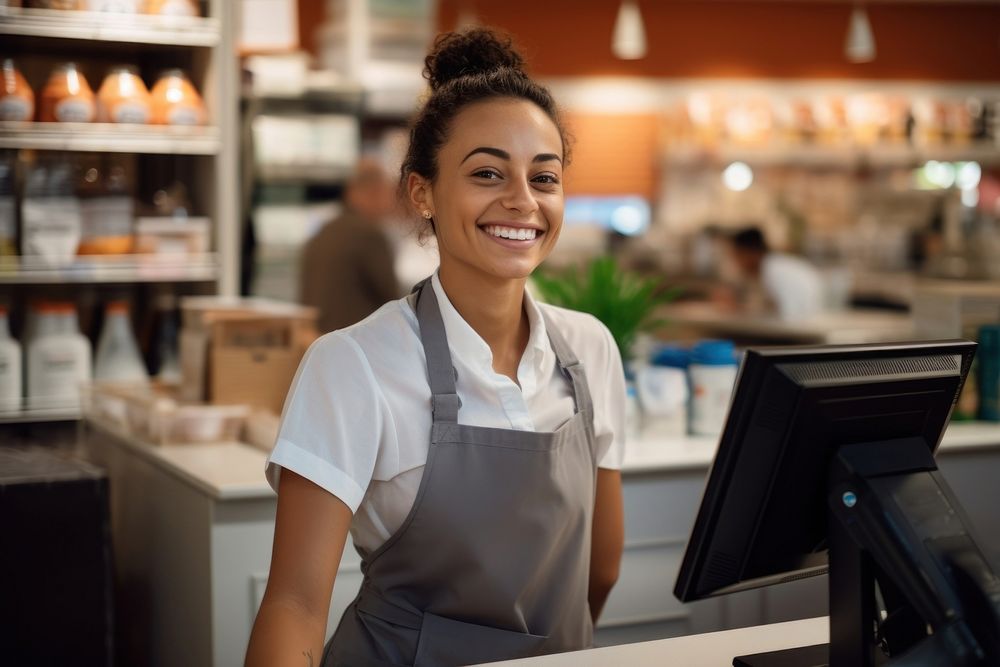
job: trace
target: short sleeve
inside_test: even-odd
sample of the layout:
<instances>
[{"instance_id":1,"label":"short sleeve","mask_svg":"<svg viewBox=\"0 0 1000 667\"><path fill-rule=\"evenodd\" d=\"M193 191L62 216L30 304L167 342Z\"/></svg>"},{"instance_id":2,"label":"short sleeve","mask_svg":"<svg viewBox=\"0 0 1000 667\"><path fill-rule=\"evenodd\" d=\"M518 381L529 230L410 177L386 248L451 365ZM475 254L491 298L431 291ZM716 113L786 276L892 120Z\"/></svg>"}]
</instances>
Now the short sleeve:
<instances>
[{"instance_id":1,"label":"short sleeve","mask_svg":"<svg viewBox=\"0 0 1000 667\"><path fill-rule=\"evenodd\" d=\"M597 353L597 363L588 369L588 381L594 402L594 424L597 441L598 461L599 468L618 470L622 468L625 452L625 415L626 393L625 380L622 362L618 348L610 332L604 324L598 322L600 333L600 340Z\"/></svg>"},{"instance_id":2,"label":"short sleeve","mask_svg":"<svg viewBox=\"0 0 1000 667\"><path fill-rule=\"evenodd\" d=\"M295 376L285 403L276 443L267 463L266 474L269 484L277 491L281 468L292 470L333 494L356 512L370 483L377 458L387 410L368 362L355 341L341 332L333 332L318 339L306 352Z\"/></svg>"}]
</instances>

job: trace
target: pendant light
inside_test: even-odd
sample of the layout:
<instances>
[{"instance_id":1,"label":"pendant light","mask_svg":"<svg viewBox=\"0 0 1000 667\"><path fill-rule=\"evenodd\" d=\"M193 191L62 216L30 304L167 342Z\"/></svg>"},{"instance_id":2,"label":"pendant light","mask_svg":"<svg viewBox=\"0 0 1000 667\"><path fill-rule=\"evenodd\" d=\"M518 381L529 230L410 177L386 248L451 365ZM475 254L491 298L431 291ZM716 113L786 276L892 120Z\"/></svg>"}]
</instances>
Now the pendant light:
<instances>
[{"instance_id":1,"label":"pendant light","mask_svg":"<svg viewBox=\"0 0 1000 667\"><path fill-rule=\"evenodd\" d=\"M625 60L633 60L645 57L647 50L646 34L639 8L634 0L623 0L619 8L613 30L612 51L617 58Z\"/></svg>"},{"instance_id":2,"label":"pendant light","mask_svg":"<svg viewBox=\"0 0 1000 667\"><path fill-rule=\"evenodd\" d=\"M854 63L862 63L874 61L876 54L876 47L873 32L865 9L860 6L854 6L849 21L849 27L845 43L845 55L848 61Z\"/></svg>"}]
</instances>

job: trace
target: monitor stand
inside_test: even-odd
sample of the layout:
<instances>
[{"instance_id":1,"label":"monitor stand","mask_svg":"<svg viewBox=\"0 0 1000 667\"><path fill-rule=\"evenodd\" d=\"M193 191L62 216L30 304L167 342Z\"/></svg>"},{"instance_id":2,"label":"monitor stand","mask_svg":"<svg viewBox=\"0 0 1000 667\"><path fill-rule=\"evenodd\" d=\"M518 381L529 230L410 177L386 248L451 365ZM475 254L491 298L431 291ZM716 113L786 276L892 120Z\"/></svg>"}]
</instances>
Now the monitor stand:
<instances>
[{"instance_id":1,"label":"monitor stand","mask_svg":"<svg viewBox=\"0 0 1000 667\"><path fill-rule=\"evenodd\" d=\"M738 657L733 660L734 667L827 667L829 659L829 643L810 646Z\"/></svg>"},{"instance_id":2,"label":"monitor stand","mask_svg":"<svg viewBox=\"0 0 1000 667\"><path fill-rule=\"evenodd\" d=\"M831 665L848 665L854 667L874 667L875 646L874 639L875 581L870 555L860 549L832 511L828 516L829 554L828 582L830 614L830 643L736 657L733 662L734 667L827 667Z\"/></svg>"},{"instance_id":3,"label":"monitor stand","mask_svg":"<svg viewBox=\"0 0 1000 667\"><path fill-rule=\"evenodd\" d=\"M874 667L884 663L914 665L1000 665L1000 578L985 559L969 530L963 511L937 470L931 451L920 438L842 445L831 462L828 483L828 515L830 644L740 657L732 663L739 667ZM887 620L876 623L876 584L888 614Z\"/></svg>"}]
</instances>

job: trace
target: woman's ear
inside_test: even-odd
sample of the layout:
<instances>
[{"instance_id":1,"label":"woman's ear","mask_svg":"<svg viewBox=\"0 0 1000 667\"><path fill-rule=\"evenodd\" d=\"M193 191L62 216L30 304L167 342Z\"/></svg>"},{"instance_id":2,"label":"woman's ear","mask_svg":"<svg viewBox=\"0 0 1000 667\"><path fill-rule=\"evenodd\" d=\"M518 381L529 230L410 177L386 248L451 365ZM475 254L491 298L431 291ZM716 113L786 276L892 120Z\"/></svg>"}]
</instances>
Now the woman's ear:
<instances>
[{"instance_id":1,"label":"woman's ear","mask_svg":"<svg viewBox=\"0 0 1000 667\"><path fill-rule=\"evenodd\" d=\"M431 183L424 177L418 174L411 172L407 178L407 192L409 202L416 212L424 218L428 218L434 215L433 195L431 188Z\"/></svg>"}]
</instances>

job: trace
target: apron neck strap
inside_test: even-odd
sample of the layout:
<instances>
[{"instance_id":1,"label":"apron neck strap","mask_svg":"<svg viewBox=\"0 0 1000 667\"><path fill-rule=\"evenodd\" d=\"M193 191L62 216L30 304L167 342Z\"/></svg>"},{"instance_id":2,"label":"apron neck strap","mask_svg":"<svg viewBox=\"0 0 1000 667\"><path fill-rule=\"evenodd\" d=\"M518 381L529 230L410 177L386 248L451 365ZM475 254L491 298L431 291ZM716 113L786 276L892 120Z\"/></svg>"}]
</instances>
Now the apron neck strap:
<instances>
[{"instance_id":1,"label":"apron neck strap","mask_svg":"<svg viewBox=\"0 0 1000 667\"><path fill-rule=\"evenodd\" d=\"M574 398L577 411L591 416L593 409L592 399L583 366L557 327L553 325L551 318L543 310L542 314L550 342L559 366L572 382Z\"/></svg>"},{"instance_id":2,"label":"apron neck strap","mask_svg":"<svg viewBox=\"0 0 1000 667\"><path fill-rule=\"evenodd\" d=\"M432 415L434 423L456 423L461 402L456 391L456 372L453 366L445 329L431 278L427 278L415 285L408 299L417 316L420 335L426 358L429 384L432 392ZM576 410L590 416L593 411L593 405L583 366L559 331L543 311L547 333L559 366L572 382Z\"/></svg>"},{"instance_id":3,"label":"apron neck strap","mask_svg":"<svg viewBox=\"0 0 1000 667\"><path fill-rule=\"evenodd\" d=\"M434 423L457 423L458 410L461 404L456 391L456 372L453 366L443 321L430 277L415 285L409 298L417 316L421 341L425 352L429 383L432 394L432 415Z\"/></svg>"}]
</instances>

